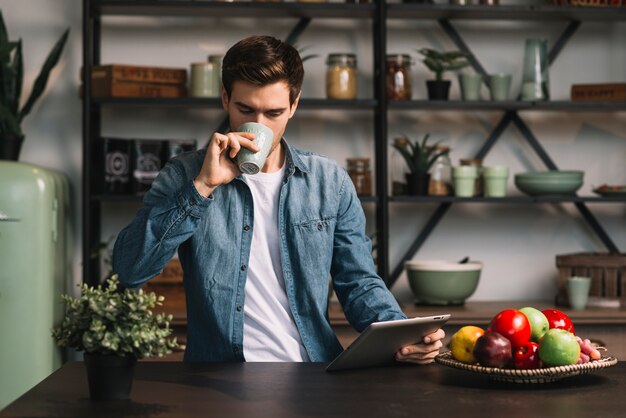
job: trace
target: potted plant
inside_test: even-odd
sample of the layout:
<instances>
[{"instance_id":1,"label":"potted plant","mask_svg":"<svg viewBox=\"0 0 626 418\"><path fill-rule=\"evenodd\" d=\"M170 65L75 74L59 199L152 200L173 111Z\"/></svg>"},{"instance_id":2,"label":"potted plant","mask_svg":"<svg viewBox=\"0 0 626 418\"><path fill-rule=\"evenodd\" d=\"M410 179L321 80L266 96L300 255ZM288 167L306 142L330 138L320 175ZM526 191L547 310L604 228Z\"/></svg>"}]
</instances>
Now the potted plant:
<instances>
[{"instance_id":1,"label":"potted plant","mask_svg":"<svg viewBox=\"0 0 626 418\"><path fill-rule=\"evenodd\" d=\"M90 287L85 284L81 284L81 296L62 295L62 300L66 307L65 315L60 326L52 330L53 337L59 346L72 348L83 351L91 400L129 399L134 367L137 359L168 354L179 345L175 338L167 338L171 333L170 322L173 316L161 314L153 315L152 310L156 305L162 305L164 298L153 293L146 293L130 289L118 290L119 283L117 275L112 275L106 282L97 287Z\"/></svg>"},{"instance_id":2,"label":"potted plant","mask_svg":"<svg viewBox=\"0 0 626 418\"><path fill-rule=\"evenodd\" d=\"M21 129L21 124L25 116L29 114L33 106L45 89L50 73L58 61L68 37L69 29L64 32L48 55L34 83L31 93L24 105L20 109L20 103L23 79L23 69L22 40L10 41L1 11L0 12L0 80L3 80L0 84L0 160L4 159L18 161L24 136Z\"/></svg>"},{"instance_id":3,"label":"potted plant","mask_svg":"<svg viewBox=\"0 0 626 418\"><path fill-rule=\"evenodd\" d=\"M451 82L443 79L444 72L459 70L469 65L466 54L460 51L440 52L432 49L422 48L417 51L424 56L423 62L429 70L435 73L436 80L426 80L429 100L448 100L449 94L449 90Z\"/></svg>"},{"instance_id":4,"label":"potted plant","mask_svg":"<svg viewBox=\"0 0 626 418\"><path fill-rule=\"evenodd\" d=\"M425 134L420 143L417 139L413 144L405 135L394 140L393 147L402 155L408 166L410 172L405 175L409 194L414 195L426 195L428 191L428 187L430 179L429 170L437 158L448 153L448 150L438 151L436 145L426 145L430 134Z\"/></svg>"}]
</instances>

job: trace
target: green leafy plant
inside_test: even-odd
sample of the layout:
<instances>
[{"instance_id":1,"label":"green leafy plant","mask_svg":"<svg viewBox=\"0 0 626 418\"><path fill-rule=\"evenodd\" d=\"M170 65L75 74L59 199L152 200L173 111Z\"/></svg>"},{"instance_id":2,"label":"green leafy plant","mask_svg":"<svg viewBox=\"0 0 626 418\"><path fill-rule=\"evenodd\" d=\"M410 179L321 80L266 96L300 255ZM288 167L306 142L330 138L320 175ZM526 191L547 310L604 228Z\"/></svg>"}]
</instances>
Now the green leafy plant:
<instances>
[{"instance_id":1,"label":"green leafy plant","mask_svg":"<svg viewBox=\"0 0 626 418\"><path fill-rule=\"evenodd\" d=\"M152 310L156 305L162 305L164 298L153 293L145 293L141 289L137 291L129 289L118 290L119 283L117 275L113 275L108 281L97 287L90 287L84 283L80 286L82 294L78 298L62 294L62 300L66 307L66 312L61 325L52 330L52 336L60 347L70 347L92 354L124 356L139 358L156 356L161 357L179 346L175 338L167 338L172 332L170 325L173 316L161 314L153 315Z\"/></svg>"},{"instance_id":2,"label":"green leafy plant","mask_svg":"<svg viewBox=\"0 0 626 418\"><path fill-rule=\"evenodd\" d=\"M34 83L31 93L24 105L20 108L23 79L23 69L22 40L10 41L1 10L0 12L0 132L0 136L13 136L19 138L23 137L21 126L23 120L31 111L33 106L44 91L51 71L58 62L69 34L69 28L64 32L48 55Z\"/></svg>"},{"instance_id":3,"label":"green leafy plant","mask_svg":"<svg viewBox=\"0 0 626 418\"><path fill-rule=\"evenodd\" d=\"M406 136L402 136L394 140L393 147L398 150L405 160L409 168L411 173L418 174L427 174L430 168L438 157L448 154L449 150L437 150L437 143L433 145L426 145L430 134L425 134L420 143L417 139L415 142L411 142Z\"/></svg>"},{"instance_id":4,"label":"green leafy plant","mask_svg":"<svg viewBox=\"0 0 626 418\"><path fill-rule=\"evenodd\" d=\"M469 65L468 55L460 51L441 52L427 48L423 48L416 51L425 57L422 61L428 69L435 73L437 82L443 80L443 76L444 72L459 70Z\"/></svg>"}]
</instances>

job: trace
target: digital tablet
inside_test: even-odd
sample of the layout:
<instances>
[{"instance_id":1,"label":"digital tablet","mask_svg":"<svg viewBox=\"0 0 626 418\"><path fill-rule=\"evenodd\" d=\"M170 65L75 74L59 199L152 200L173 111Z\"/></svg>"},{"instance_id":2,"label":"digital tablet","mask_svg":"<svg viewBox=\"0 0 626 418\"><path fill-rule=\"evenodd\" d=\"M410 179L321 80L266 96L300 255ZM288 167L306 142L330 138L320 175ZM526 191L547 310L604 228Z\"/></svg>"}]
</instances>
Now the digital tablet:
<instances>
[{"instance_id":1,"label":"digital tablet","mask_svg":"<svg viewBox=\"0 0 626 418\"><path fill-rule=\"evenodd\" d=\"M377 366L395 363L395 354L401 347L421 341L424 336L438 330L450 318L449 314L426 317L421 317L372 323L363 331L355 341L330 363L326 370L331 371Z\"/></svg>"}]
</instances>

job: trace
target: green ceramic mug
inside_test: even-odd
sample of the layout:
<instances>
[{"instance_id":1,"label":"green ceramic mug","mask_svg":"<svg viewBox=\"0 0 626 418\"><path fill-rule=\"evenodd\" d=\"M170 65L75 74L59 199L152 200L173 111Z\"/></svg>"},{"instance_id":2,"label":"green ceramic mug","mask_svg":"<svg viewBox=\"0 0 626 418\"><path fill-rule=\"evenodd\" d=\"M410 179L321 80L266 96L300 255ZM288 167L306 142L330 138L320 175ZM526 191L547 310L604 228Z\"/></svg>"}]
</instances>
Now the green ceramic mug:
<instances>
[{"instance_id":1,"label":"green ceramic mug","mask_svg":"<svg viewBox=\"0 0 626 418\"><path fill-rule=\"evenodd\" d=\"M242 147L238 153L236 158L238 167L242 173L251 175L256 174L261 170L264 165L273 143L273 131L268 127L260 123L253 122L249 122L241 125L237 130L239 132L249 132L254 133L256 137L253 142L259 147L260 151L258 152L254 152L248 149Z\"/></svg>"},{"instance_id":2,"label":"green ceramic mug","mask_svg":"<svg viewBox=\"0 0 626 418\"><path fill-rule=\"evenodd\" d=\"M459 81L461 89L461 95L463 100L468 101L473 101L480 100L480 92L482 84L482 76L479 74L461 74L459 77Z\"/></svg>"},{"instance_id":3,"label":"green ceramic mug","mask_svg":"<svg viewBox=\"0 0 626 418\"><path fill-rule=\"evenodd\" d=\"M512 78L511 74L491 74L489 78L491 97L493 101L505 101L509 99L509 95L511 84Z\"/></svg>"},{"instance_id":4,"label":"green ceramic mug","mask_svg":"<svg viewBox=\"0 0 626 418\"><path fill-rule=\"evenodd\" d=\"M484 192L485 197L505 197L507 194L507 187L509 172L509 168L506 166L492 166L483 168Z\"/></svg>"},{"instance_id":5,"label":"green ceramic mug","mask_svg":"<svg viewBox=\"0 0 626 418\"><path fill-rule=\"evenodd\" d=\"M591 284L591 278L585 277L578 277L574 276L567 278L566 285L570 307L575 310L582 310L586 308Z\"/></svg>"},{"instance_id":6,"label":"green ceramic mug","mask_svg":"<svg viewBox=\"0 0 626 418\"><path fill-rule=\"evenodd\" d=\"M478 167L474 166L455 166L452 174L454 186L455 195L459 197L474 197L476 179L478 176Z\"/></svg>"}]
</instances>

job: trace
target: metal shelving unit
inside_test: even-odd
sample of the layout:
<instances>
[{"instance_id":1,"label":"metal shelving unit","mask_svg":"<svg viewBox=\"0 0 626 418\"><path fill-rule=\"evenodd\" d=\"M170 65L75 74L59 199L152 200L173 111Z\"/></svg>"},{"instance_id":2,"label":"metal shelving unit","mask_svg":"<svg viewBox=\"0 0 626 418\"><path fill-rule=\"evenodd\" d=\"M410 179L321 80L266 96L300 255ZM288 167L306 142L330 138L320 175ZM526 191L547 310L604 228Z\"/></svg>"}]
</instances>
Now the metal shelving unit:
<instances>
[{"instance_id":1,"label":"metal shelving unit","mask_svg":"<svg viewBox=\"0 0 626 418\"><path fill-rule=\"evenodd\" d=\"M294 41L313 19L364 19L372 22L372 46L374 58L374 98L349 101L303 98L300 102L300 110L336 109L343 111L369 111L373 112L375 161L375 196L359 198L362 203L376 205L376 229L380 238L378 244L378 271L390 287L402 272L403 261L412 257L453 204L574 204L610 251L618 251L609 236L587 208L586 204L625 203L625 197L565 196L486 198L388 196L388 163L387 114L391 111L490 111L503 113L502 118L477 154L478 159L484 157L509 125L515 125L549 169L556 169L555 165L519 115L523 112L543 111L588 112L617 112L626 110L626 102L585 103L565 101L533 102L514 101L494 102L428 101L424 100L386 101L385 64L388 20L437 21L444 31L461 50L471 52L452 24L452 20L516 20L566 22L566 27L550 53L551 63L584 21L599 22L626 21L626 8L578 7L539 5L486 7L421 4L387 4L380 0L368 4L322 3L300 3L220 2L199 0L83 0L83 77L84 83L83 120L83 278L87 283L96 284L98 275L98 261L89 259L91 252L100 239L101 205L105 203L141 201L141 196L120 196L98 195L91 188L92 173L91 160L93 140L101 134L101 111L107 107L166 107L221 110L220 99L177 98L173 99L131 98L91 98L89 73L92 66L100 63L101 26L105 16L136 16L214 18L275 18L298 19L287 41ZM390 204L435 204L439 206L402 259L392 271L389 261L389 208ZM478 73L486 74L481 64L473 58L472 63Z\"/></svg>"},{"instance_id":2,"label":"metal shelving unit","mask_svg":"<svg viewBox=\"0 0 626 418\"><path fill-rule=\"evenodd\" d=\"M176 0L83 0L83 78L84 82L83 113L83 236L83 281L97 285L99 274L99 261L89 258L100 239L101 223L101 207L102 203L141 202L142 196L117 196L96 194L91 188L92 180L91 156L93 141L100 135L102 109L109 107L179 108L221 110L221 101L217 98L91 98L89 76L92 66L100 64L101 27L103 18L107 16L135 16L217 18L295 18L297 22L285 40L293 44L313 19L358 19L371 20L373 27L374 70L380 76L385 65L384 18L385 7L382 2L358 4L321 3L317 4L293 3L228 2ZM383 116L386 110L384 87L384 78L376 76L374 97L370 99L344 100L334 100L311 98L300 99L299 111L316 110L367 111L373 113L376 173L386 172L386 124ZM362 204L376 204L376 229L380 231L387 230L386 178L376 178L377 192L375 196L360 197ZM382 277L388 277L388 244L383 242L379 244L378 259L379 272ZM227 126L226 118L215 131L224 131Z\"/></svg>"},{"instance_id":3,"label":"metal shelving unit","mask_svg":"<svg viewBox=\"0 0 626 418\"><path fill-rule=\"evenodd\" d=\"M476 72L483 76L483 81L488 79L486 71L453 25L452 20L496 20L561 21L567 24L547 55L550 66L579 28L583 21L626 21L626 9L609 7L600 8L533 5L488 7L479 6L422 5L408 4L394 4L388 6L388 19L435 20L457 48L468 55L470 63ZM495 111L504 112L502 117L474 157L482 160L495 144L508 126L514 125L544 164L548 170L558 170L557 166L521 117L519 112L538 111L563 111L572 112L581 111L606 112L626 110L626 102L607 102L585 103L566 101L515 101L495 102L425 101L417 100L390 103L390 109L396 110L453 111ZM392 285L402 273L404 262L411 259L431 234L453 204L462 202L507 203L527 203L550 204L573 203L583 218L610 253L619 253L619 249L604 228L588 208L586 203L605 202L624 202L619 198L610 200L605 198L570 196L492 199L465 199L452 197L436 198L431 197L419 198L394 198L389 200L396 202L434 202L439 204L421 231L392 271L387 281L388 285Z\"/></svg>"}]
</instances>

